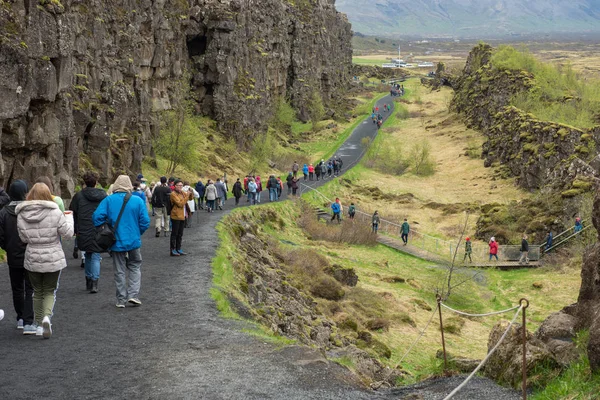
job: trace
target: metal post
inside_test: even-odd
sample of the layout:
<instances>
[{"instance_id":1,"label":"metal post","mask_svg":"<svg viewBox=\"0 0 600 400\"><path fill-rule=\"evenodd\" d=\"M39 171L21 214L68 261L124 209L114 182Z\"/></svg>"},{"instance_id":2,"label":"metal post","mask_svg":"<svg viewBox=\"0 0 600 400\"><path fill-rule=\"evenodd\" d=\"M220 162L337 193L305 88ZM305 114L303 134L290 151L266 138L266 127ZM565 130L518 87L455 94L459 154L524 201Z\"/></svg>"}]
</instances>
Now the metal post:
<instances>
[{"instance_id":1,"label":"metal post","mask_svg":"<svg viewBox=\"0 0 600 400\"><path fill-rule=\"evenodd\" d=\"M526 301L526 305L522 309L522 344L523 348L522 350L523 354L522 369L522 390L523 400L527 400L527 372L526 349L527 340L526 319L526 310L529 305L529 301L523 297L520 301L521 305Z\"/></svg>"},{"instance_id":2,"label":"metal post","mask_svg":"<svg viewBox=\"0 0 600 400\"><path fill-rule=\"evenodd\" d=\"M440 323L440 329L442 341L444 360L444 373L446 373L447 369L447 356L446 351L444 334L443 327L441 304L442 300L440 295L439 294L435 297L437 297L438 308Z\"/></svg>"}]
</instances>

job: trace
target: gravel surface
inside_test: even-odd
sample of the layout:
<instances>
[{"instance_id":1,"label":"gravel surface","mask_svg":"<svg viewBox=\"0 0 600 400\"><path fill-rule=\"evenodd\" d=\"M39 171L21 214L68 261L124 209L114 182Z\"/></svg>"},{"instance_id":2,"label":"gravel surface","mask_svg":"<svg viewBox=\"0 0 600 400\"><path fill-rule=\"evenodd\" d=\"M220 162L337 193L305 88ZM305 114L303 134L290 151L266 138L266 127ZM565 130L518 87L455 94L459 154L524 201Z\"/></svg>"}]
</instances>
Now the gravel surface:
<instances>
[{"instance_id":1,"label":"gravel surface","mask_svg":"<svg viewBox=\"0 0 600 400\"><path fill-rule=\"evenodd\" d=\"M375 392L363 388L345 368L326 361L319 351L301 346L278 348L241 331L252 326L246 322L221 319L210 294L212 279L211 262L218 244L215 225L229 211L210 213L200 212L184 235L184 248L190 255L177 258L169 257L168 237L155 238L151 228L143 239L141 307L116 308L111 259L107 257L103 260L98 294L89 294L85 289L85 278L79 260L72 259L72 241L63 242L69 265L62 273L53 322L53 337L49 340L23 335L15 328L10 287L6 265L0 266L0 305L8 313L0 325L0 399L27 399L33 397L56 399L361 399L402 398L405 392L399 390ZM340 150L346 168L361 156L360 140L367 135L374 137L377 129L369 122L359 126ZM508 399L513 397L498 397L490 390L501 390L495 385L487 382L486 397L467 397L471 399ZM387 96L378 103L392 103ZM449 383L444 386L451 390L454 385Z\"/></svg>"},{"instance_id":2,"label":"gravel surface","mask_svg":"<svg viewBox=\"0 0 600 400\"><path fill-rule=\"evenodd\" d=\"M415 385L390 390L389 395L393 396L392 398L402 399L408 396L412 399L435 400L442 400L458 386L463 382L467 375L430 379ZM521 399L521 393L514 390L498 386L494 381L484 378L475 376L464 388L455 395L452 399L457 400L516 400Z\"/></svg>"}]
</instances>

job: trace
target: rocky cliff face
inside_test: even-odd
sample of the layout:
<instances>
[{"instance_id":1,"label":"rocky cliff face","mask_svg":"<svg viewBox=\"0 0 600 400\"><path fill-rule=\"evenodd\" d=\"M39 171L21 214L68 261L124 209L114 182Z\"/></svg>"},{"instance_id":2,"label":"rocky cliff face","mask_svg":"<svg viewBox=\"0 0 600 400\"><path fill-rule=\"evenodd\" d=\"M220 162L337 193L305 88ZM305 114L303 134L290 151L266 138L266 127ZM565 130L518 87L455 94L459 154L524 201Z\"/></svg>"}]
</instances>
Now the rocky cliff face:
<instances>
[{"instance_id":1,"label":"rocky cliff face","mask_svg":"<svg viewBox=\"0 0 600 400\"><path fill-rule=\"evenodd\" d=\"M305 0L293 2L282 0L87 0L0 0L0 185L16 178L32 179L43 174L51 176L60 195L70 198L79 168L97 168L105 183L122 171L138 173L144 156L152 156L152 140L159 131L154 113L171 108L171 87L187 68L191 71L191 85L198 98L197 112L213 117L221 129L241 145L265 128L272 111L271 103L280 96L287 97L303 116L307 113L306 102L313 90L321 92L327 108L336 110L338 94L350 77L351 65L350 26L344 15L335 12L334 0Z\"/></svg>"},{"instance_id":2,"label":"rocky cliff face","mask_svg":"<svg viewBox=\"0 0 600 400\"><path fill-rule=\"evenodd\" d=\"M490 62L492 49L489 45L481 44L472 49L461 77L454 82L455 96L451 106L463 116L470 126L482 131L489 138L484 144L482 153L487 167L495 163L503 164L511 176L516 176L518 184L527 189L535 189L548 185L567 191L572 189L571 184L579 177L597 177L600 172L600 162L595 156L600 143L600 129L582 130L569 126L537 119L532 115L509 105L512 96L535 87L535 77L525 71L516 71L496 68ZM570 197L575 192L568 192L566 197Z\"/></svg>"}]
</instances>

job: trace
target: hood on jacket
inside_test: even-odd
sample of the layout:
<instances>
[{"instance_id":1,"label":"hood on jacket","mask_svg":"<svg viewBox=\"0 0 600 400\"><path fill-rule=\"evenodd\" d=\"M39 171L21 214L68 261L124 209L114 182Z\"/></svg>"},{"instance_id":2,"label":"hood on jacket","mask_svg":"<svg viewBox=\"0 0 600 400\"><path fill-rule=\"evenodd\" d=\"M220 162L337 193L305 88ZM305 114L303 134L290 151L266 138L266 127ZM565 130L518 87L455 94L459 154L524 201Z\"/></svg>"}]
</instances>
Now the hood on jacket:
<instances>
[{"instance_id":1,"label":"hood on jacket","mask_svg":"<svg viewBox=\"0 0 600 400\"><path fill-rule=\"evenodd\" d=\"M24 201L26 197L28 190L27 183L22 180L15 180L10 186L8 192L11 201Z\"/></svg>"},{"instance_id":2,"label":"hood on jacket","mask_svg":"<svg viewBox=\"0 0 600 400\"><path fill-rule=\"evenodd\" d=\"M130 178L126 175L122 175L118 176L114 184L112 189L112 193L121 192L132 192L133 188Z\"/></svg>"},{"instance_id":3,"label":"hood on jacket","mask_svg":"<svg viewBox=\"0 0 600 400\"><path fill-rule=\"evenodd\" d=\"M87 187L82 190L82 194L88 201L93 202L99 203L101 201L107 196L106 192L102 189L96 188L87 188Z\"/></svg>"},{"instance_id":4,"label":"hood on jacket","mask_svg":"<svg viewBox=\"0 0 600 400\"><path fill-rule=\"evenodd\" d=\"M24 201L17 205L15 210L17 215L21 216L24 220L30 223L36 223L41 221L46 218L51 211L59 208L55 202L51 201L37 200L31 201Z\"/></svg>"}]
</instances>

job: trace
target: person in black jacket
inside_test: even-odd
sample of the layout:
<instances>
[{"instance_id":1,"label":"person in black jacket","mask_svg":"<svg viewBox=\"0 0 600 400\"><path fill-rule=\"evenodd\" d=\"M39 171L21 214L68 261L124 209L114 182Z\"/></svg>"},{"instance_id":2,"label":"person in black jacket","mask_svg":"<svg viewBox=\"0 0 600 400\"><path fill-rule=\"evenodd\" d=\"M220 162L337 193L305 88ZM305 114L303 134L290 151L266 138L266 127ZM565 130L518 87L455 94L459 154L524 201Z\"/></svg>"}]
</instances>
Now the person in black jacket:
<instances>
[{"instance_id":1,"label":"person in black jacket","mask_svg":"<svg viewBox=\"0 0 600 400\"><path fill-rule=\"evenodd\" d=\"M200 209L204 209L205 186L202 182L203 181L199 180L196 185L195 187L196 193L197 191L199 195L198 202L198 206Z\"/></svg>"},{"instance_id":2,"label":"person in black jacket","mask_svg":"<svg viewBox=\"0 0 600 400\"><path fill-rule=\"evenodd\" d=\"M0 187L0 209L4 208L4 207L10 203L12 199L10 198L9 193L8 195L4 189L5 188Z\"/></svg>"},{"instance_id":3,"label":"person in black jacket","mask_svg":"<svg viewBox=\"0 0 600 400\"><path fill-rule=\"evenodd\" d=\"M92 216L94 212L102 200L107 197L106 192L102 189L95 188L98 178L98 174L91 172L86 172L83 177L85 187L73 197L70 207L74 214L75 232L77 236L77 244L79 249L85 252L85 262L84 267L86 279L86 289L93 293L98 293L98 281L100 273L101 259L101 250L96 243L95 239L96 233L96 229L93 223Z\"/></svg>"},{"instance_id":4,"label":"person in black jacket","mask_svg":"<svg viewBox=\"0 0 600 400\"><path fill-rule=\"evenodd\" d=\"M22 329L24 334L31 335L36 335L36 326L34 325L33 296L33 288L29 280L28 275L24 267L24 257L26 248L26 244L21 241L17 229L17 218L15 209L18 204L24 201L28 190L27 184L21 180L16 180L9 186L9 194L12 201L0 210L0 247L6 251L9 269L13 298L14 308L17 315L17 328Z\"/></svg>"},{"instance_id":5,"label":"person in black jacket","mask_svg":"<svg viewBox=\"0 0 600 400\"><path fill-rule=\"evenodd\" d=\"M239 205L239 200L243 193L243 189L241 181L240 183L240 178L237 178L237 179L233 186L232 191L233 194L235 198L235 206Z\"/></svg>"},{"instance_id":6,"label":"person in black jacket","mask_svg":"<svg viewBox=\"0 0 600 400\"><path fill-rule=\"evenodd\" d=\"M519 260L519 264L523 264L524 261L526 263L524 264L529 264L528 254L529 248L527 239L528 239L527 235L523 233L521 246L520 250L521 252L521 256Z\"/></svg>"},{"instance_id":7,"label":"person in black jacket","mask_svg":"<svg viewBox=\"0 0 600 400\"><path fill-rule=\"evenodd\" d=\"M170 232L170 219L171 205L170 198L171 190L167 184L167 178L163 176L160 179L160 185L156 186L153 193L151 202L154 207L156 215L155 223L156 237L159 237L161 230L164 232L164 236L167 236L167 232Z\"/></svg>"}]
</instances>

